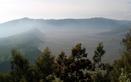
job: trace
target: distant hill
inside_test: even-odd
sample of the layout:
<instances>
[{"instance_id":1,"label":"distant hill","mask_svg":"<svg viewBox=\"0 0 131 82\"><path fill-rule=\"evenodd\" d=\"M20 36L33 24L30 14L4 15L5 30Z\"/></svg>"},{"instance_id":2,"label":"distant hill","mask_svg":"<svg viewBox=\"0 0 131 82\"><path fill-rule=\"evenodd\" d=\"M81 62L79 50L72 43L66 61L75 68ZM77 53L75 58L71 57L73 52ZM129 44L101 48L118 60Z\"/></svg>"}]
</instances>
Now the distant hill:
<instances>
[{"instance_id":1,"label":"distant hill","mask_svg":"<svg viewBox=\"0 0 131 82\"><path fill-rule=\"evenodd\" d=\"M120 28L118 29L123 28L130 27L131 25L131 21L117 20L110 19L104 18L98 18L82 19L57 19L59 20L51 19L47 20L41 19L36 19L24 18L20 18L22 19L18 19L10 21L0 24L0 28L1 32L0 31L0 36L4 35L7 36L18 34L18 33L27 31L31 29L38 28L42 28L44 30L55 29L59 30L68 29L89 29L106 30L110 30Z\"/></svg>"}]
</instances>

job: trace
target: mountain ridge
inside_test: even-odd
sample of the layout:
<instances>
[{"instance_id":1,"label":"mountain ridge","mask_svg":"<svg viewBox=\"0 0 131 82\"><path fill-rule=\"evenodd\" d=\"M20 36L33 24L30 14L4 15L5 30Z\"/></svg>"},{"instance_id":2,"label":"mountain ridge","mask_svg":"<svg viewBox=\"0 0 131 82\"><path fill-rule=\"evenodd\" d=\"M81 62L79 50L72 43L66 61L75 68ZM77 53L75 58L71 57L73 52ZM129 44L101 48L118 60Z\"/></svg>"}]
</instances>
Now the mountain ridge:
<instances>
[{"instance_id":1,"label":"mountain ridge","mask_svg":"<svg viewBox=\"0 0 131 82\"><path fill-rule=\"evenodd\" d=\"M67 29L80 29L78 30L83 29L98 29L98 28L102 30L105 29L105 30L110 29L123 28L123 27L125 28L131 26L131 21L118 20L103 18L97 18L81 19L46 19L48 20L44 19L38 19L24 18L20 18L22 19L18 19L10 21L3 23L0 24L0 28L1 32L0 33L0 37L8 36L18 34L23 32L28 31L31 29L39 28L44 30L48 30L52 29L54 30L58 29L56 30Z\"/></svg>"},{"instance_id":2,"label":"mountain ridge","mask_svg":"<svg viewBox=\"0 0 131 82\"><path fill-rule=\"evenodd\" d=\"M10 22L14 22L18 21L16 22L25 20L28 21L37 21L35 20L40 21L65 21L66 19L66 21L79 20L79 21L82 20L86 21L89 20L97 20L98 21L102 20L105 21L103 20L112 21L122 21L131 22L131 20L121 20L108 18L100 17L84 18L72 18L58 19L37 19L26 17L22 17L24 18L20 18L8 21L1 23L0 22L0 26L1 24L5 24Z\"/></svg>"}]
</instances>

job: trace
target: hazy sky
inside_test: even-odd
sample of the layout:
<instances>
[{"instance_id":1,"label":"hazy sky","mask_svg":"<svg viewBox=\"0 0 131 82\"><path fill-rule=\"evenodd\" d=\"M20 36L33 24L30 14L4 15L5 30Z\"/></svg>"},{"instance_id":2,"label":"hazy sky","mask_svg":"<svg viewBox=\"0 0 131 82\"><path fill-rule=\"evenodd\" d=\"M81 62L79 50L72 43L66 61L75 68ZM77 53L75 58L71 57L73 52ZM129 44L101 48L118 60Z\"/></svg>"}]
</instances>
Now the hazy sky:
<instances>
[{"instance_id":1,"label":"hazy sky","mask_svg":"<svg viewBox=\"0 0 131 82\"><path fill-rule=\"evenodd\" d=\"M57 19L62 18L83 18L98 17L102 17L118 19L126 19L131 20L131 0L0 0L0 22L2 22L14 19L25 17L38 18L42 18L49 19L53 18Z\"/></svg>"}]
</instances>

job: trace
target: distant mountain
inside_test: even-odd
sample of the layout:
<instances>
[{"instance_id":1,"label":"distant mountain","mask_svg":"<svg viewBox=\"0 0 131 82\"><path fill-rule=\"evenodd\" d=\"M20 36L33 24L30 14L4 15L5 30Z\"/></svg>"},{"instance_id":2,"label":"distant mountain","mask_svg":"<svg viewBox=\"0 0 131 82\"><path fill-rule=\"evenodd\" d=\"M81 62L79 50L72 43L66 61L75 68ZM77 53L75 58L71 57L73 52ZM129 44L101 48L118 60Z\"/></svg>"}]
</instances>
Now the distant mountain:
<instances>
[{"instance_id":1,"label":"distant mountain","mask_svg":"<svg viewBox=\"0 0 131 82\"><path fill-rule=\"evenodd\" d=\"M53 19L46 20L44 19L39 19L21 18L23 19L18 19L10 21L3 23L0 24L0 67L2 64L2 68L0 68L0 70L7 70L4 68L8 68L9 62L11 56L10 52L13 48L17 48L18 49L32 62L34 61L37 55L41 53L42 48L44 48L47 46L49 46L55 54L57 54L62 50L69 52L69 49L73 47L72 46L78 42L79 42L83 43L88 50L90 55L88 56L92 57L94 48L96 47L97 43L103 41L105 45L105 47L107 51L107 56L105 56L105 61L111 61L117 57L119 52L120 46L120 42L123 37L123 34L128 31L131 27L131 21L121 20L116 20L104 18L100 18L80 19L57 19L59 20ZM110 57L109 55L110 53Z\"/></svg>"},{"instance_id":2,"label":"distant mountain","mask_svg":"<svg viewBox=\"0 0 131 82\"><path fill-rule=\"evenodd\" d=\"M54 19L48 19L50 20L41 19L34 19L26 18L27 17L19 19L18 19L10 21L3 23L0 24L0 37L4 37L17 34L20 33L31 30L31 29L38 28L44 31L53 30L59 31L64 30L75 30L73 29L83 30L88 29L89 32L94 31L94 29L100 32L104 31L108 31L112 30L117 29L127 28L131 26L131 21L121 20L116 20L104 18L98 18L82 19L56 19L58 20Z\"/></svg>"},{"instance_id":3,"label":"distant mountain","mask_svg":"<svg viewBox=\"0 0 131 82\"><path fill-rule=\"evenodd\" d=\"M131 21L116 20L103 18L92 18L88 19L70 19L56 20L47 20L46 22L49 24L54 26L54 25L58 27L61 26L59 27L63 26L61 27L66 26L64 27L68 26L70 26L66 28L72 27L77 28L75 27L83 28L81 27L90 28L97 28L102 29L100 28L105 29L109 28L108 29L112 28L116 28L121 27L126 25L127 26L131 25Z\"/></svg>"},{"instance_id":4,"label":"distant mountain","mask_svg":"<svg viewBox=\"0 0 131 82\"><path fill-rule=\"evenodd\" d=\"M25 31L36 28L51 29L55 29L53 28L60 29L66 29L70 28L69 29L73 28L78 29L89 28L87 29L91 28L94 29L92 28L97 29L110 29L123 28L131 26L131 21L117 20L110 19L104 18L98 18L82 19L57 19L59 20L51 19L47 20L41 19L35 19L25 18L21 18L23 19L18 19L10 21L0 24L0 30L3 29L1 30L6 30L8 32L11 34L11 33L10 32L12 32L16 33L14 32L18 33L22 31L22 32ZM9 32L9 31L9 30L11 31Z\"/></svg>"}]
</instances>

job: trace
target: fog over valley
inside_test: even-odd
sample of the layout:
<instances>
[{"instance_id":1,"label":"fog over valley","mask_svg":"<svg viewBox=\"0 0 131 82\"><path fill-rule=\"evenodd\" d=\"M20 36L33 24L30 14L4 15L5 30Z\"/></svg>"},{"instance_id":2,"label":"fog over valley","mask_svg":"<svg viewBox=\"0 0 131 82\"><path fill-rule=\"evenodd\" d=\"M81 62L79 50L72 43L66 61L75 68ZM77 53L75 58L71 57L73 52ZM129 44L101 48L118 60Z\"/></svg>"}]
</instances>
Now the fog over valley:
<instances>
[{"instance_id":1,"label":"fog over valley","mask_svg":"<svg viewBox=\"0 0 131 82\"><path fill-rule=\"evenodd\" d=\"M58 54L62 51L66 52L67 55L70 55L72 46L73 46L78 43L82 43L87 49L88 54L89 53L88 57L91 58L94 54L94 50L99 42L103 42L104 46L107 51L106 50L106 55L104 55L103 61L110 62L111 62L117 57L119 57L118 53L122 52L121 49L122 49L121 44L120 44L124 34L129 30L131 25L131 21L120 20L116 20L104 18L100 18L80 19L56 19L58 20L50 19L47 20L43 19L42 19L21 18L3 23L0 24L0 58L1 64L10 60L10 51L14 48L16 48L20 50L33 62L36 57L44 48L49 47L54 54L52 55L56 55Z\"/></svg>"}]
</instances>

